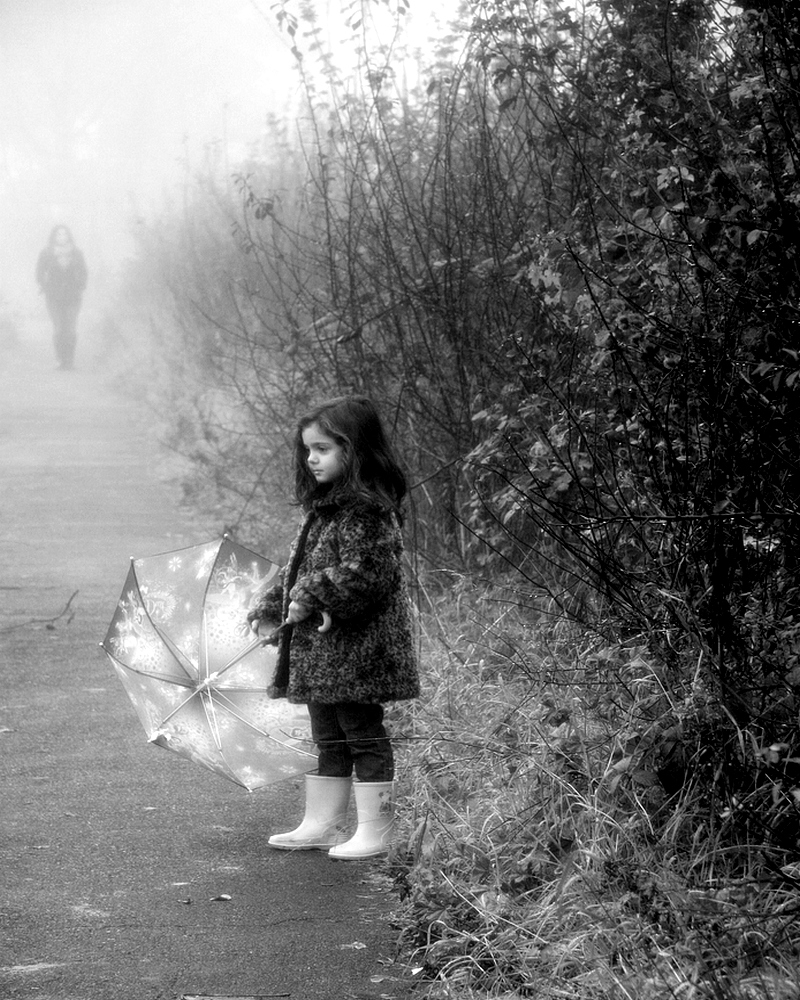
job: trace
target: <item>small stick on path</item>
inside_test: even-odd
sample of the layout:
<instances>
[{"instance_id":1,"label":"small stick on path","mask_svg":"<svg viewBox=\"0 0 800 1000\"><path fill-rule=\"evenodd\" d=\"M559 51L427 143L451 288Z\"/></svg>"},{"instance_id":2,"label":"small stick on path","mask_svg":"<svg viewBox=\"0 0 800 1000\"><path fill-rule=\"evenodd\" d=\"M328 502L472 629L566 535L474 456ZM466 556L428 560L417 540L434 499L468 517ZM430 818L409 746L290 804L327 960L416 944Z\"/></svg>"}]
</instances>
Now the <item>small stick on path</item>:
<instances>
[{"instance_id":1,"label":"small stick on path","mask_svg":"<svg viewBox=\"0 0 800 1000\"><path fill-rule=\"evenodd\" d=\"M40 619L34 618L18 624L0 628L0 634L5 634L31 625L44 624L46 628L53 630L55 627L55 623L68 614L67 624L71 623L74 616L74 612L69 613L73 601L78 594L80 590L75 590L70 597L61 612L57 615L51 618Z\"/></svg>"}]
</instances>

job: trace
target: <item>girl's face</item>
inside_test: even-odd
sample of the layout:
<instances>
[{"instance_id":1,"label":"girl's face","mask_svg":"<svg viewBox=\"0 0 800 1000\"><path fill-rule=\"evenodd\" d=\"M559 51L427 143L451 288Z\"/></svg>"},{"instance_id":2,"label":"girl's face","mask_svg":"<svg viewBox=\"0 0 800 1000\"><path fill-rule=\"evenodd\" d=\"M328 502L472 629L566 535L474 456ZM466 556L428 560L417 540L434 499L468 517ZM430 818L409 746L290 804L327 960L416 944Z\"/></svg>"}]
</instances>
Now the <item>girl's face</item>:
<instances>
[{"instance_id":1,"label":"girl's face","mask_svg":"<svg viewBox=\"0 0 800 1000\"><path fill-rule=\"evenodd\" d=\"M345 467L343 447L335 440L322 431L317 423L313 423L302 431L302 441L306 451L308 468L318 483L332 483L341 477Z\"/></svg>"}]
</instances>

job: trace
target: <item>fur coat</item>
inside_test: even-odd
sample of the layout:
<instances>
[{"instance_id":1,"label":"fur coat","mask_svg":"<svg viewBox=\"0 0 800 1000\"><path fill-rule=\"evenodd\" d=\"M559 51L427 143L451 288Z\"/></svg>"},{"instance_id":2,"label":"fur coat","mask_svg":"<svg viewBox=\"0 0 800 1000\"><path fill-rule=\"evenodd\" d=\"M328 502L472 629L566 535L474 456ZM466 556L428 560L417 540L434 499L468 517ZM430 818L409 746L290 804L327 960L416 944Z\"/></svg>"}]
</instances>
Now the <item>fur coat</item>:
<instances>
[{"instance_id":1,"label":"fur coat","mask_svg":"<svg viewBox=\"0 0 800 1000\"><path fill-rule=\"evenodd\" d=\"M397 516L361 498L333 491L315 501L295 541L282 581L259 596L247 620L263 620L275 625L285 620L290 600L306 605L312 612L308 619L280 631L279 666L272 694L297 703L379 703L418 697L419 685L409 599L402 567L403 542ZM332 626L326 633L317 632L323 609L332 616ZM288 686L280 664L288 668Z\"/></svg>"}]
</instances>

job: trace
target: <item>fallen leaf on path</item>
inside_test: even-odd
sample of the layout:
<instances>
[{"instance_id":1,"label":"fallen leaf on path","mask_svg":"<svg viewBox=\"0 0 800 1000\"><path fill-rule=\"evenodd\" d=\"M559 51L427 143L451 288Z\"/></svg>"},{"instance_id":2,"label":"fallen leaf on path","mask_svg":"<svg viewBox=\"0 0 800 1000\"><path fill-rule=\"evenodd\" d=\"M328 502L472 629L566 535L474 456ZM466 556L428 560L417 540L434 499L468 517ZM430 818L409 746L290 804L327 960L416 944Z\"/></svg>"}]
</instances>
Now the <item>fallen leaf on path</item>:
<instances>
[{"instance_id":1,"label":"fallen leaf on path","mask_svg":"<svg viewBox=\"0 0 800 1000\"><path fill-rule=\"evenodd\" d=\"M59 968L65 963L41 963L33 963L25 965L17 965L0 967L0 972L19 973L38 973Z\"/></svg>"}]
</instances>

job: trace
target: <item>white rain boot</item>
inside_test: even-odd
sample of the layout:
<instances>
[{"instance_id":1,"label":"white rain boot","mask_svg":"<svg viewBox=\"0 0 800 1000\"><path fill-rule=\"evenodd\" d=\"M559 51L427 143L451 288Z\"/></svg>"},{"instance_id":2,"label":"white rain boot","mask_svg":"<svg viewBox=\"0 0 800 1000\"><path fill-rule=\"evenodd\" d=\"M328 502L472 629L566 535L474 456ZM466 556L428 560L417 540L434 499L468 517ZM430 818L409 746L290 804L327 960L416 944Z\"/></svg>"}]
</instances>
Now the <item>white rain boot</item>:
<instances>
[{"instance_id":1,"label":"white rain boot","mask_svg":"<svg viewBox=\"0 0 800 1000\"><path fill-rule=\"evenodd\" d=\"M293 831L271 836L267 842L270 847L282 850L325 850L343 842L346 837L346 819L352 781L350 777L333 777L305 774L305 815L300 825Z\"/></svg>"},{"instance_id":2,"label":"white rain boot","mask_svg":"<svg viewBox=\"0 0 800 1000\"><path fill-rule=\"evenodd\" d=\"M330 857L341 860L356 860L375 856L386 852L392 835L394 815L393 782L357 782L353 783L358 820L358 826L356 832L349 840L334 847L328 852Z\"/></svg>"}]
</instances>

